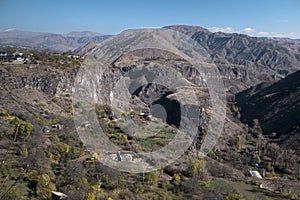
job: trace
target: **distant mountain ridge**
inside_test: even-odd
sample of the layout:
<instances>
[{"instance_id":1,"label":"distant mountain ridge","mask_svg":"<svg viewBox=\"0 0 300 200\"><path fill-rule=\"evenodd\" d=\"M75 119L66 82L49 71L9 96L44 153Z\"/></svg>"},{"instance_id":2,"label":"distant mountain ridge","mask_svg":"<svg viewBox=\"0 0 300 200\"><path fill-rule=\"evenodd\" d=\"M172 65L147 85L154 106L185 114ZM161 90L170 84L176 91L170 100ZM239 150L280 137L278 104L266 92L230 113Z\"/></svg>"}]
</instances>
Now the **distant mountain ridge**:
<instances>
[{"instance_id":1,"label":"distant mountain ridge","mask_svg":"<svg viewBox=\"0 0 300 200\"><path fill-rule=\"evenodd\" d=\"M298 40L288 39L265 38L251 37L247 35L234 33L211 32L201 27L181 25L165 26L164 28L176 30L185 34L189 35L197 41L208 53L221 72L223 76L225 83L233 93L243 90L262 82L278 80L300 69L300 43Z\"/></svg>"},{"instance_id":2,"label":"distant mountain ridge","mask_svg":"<svg viewBox=\"0 0 300 200\"><path fill-rule=\"evenodd\" d=\"M28 32L16 30L5 31L1 30L0 33L0 45L7 45L11 46L24 47L42 49L48 49L59 52L72 51L80 47L85 45L90 42L94 42L98 43L110 37L110 35L104 35L104 34L87 31L79 32L71 32L67 34L44 33L40 32Z\"/></svg>"},{"instance_id":3,"label":"distant mountain ridge","mask_svg":"<svg viewBox=\"0 0 300 200\"><path fill-rule=\"evenodd\" d=\"M87 31L79 31L81 32L75 31L73 31L71 32L63 35L74 37L91 37L100 36L104 36L105 34L95 32Z\"/></svg>"}]
</instances>

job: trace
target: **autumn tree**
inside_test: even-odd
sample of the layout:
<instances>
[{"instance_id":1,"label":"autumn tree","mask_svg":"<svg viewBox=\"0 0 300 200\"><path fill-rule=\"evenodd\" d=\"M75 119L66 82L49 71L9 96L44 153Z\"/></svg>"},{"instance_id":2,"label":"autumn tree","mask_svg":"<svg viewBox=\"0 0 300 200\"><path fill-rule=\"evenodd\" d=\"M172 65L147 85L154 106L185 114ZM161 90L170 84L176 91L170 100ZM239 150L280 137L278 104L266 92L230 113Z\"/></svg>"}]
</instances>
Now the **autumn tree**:
<instances>
[{"instance_id":1,"label":"autumn tree","mask_svg":"<svg viewBox=\"0 0 300 200\"><path fill-rule=\"evenodd\" d=\"M260 133L257 137L256 148L256 152L257 150L259 157L263 152L261 151L264 151L267 143L267 139L261 134Z\"/></svg>"},{"instance_id":2,"label":"autumn tree","mask_svg":"<svg viewBox=\"0 0 300 200\"><path fill-rule=\"evenodd\" d=\"M239 150L243 149L244 144L246 139L245 136L246 135L238 135L236 139L236 148Z\"/></svg>"},{"instance_id":3,"label":"autumn tree","mask_svg":"<svg viewBox=\"0 0 300 200\"><path fill-rule=\"evenodd\" d=\"M286 168L290 166L292 166L296 163L297 157L295 154L295 151L290 149L286 149L282 151L282 161L284 165L285 169Z\"/></svg>"},{"instance_id":4,"label":"autumn tree","mask_svg":"<svg viewBox=\"0 0 300 200\"><path fill-rule=\"evenodd\" d=\"M251 133L256 136L260 135L261 133L262 135L262 130L258 119L254 119L253 121L253 125L251 129Z\"/></svg>"},{"instance_id":5,"label":"autumn tree","mask_svg":"<svg viewBox=\"0 0 300 200\"><path fill-rule=\"evenodd\" d=\"M280 147L275 143L271 143L267 145L267 155L272 159L272 163L274 167L277 165L277 161L278 161L281 155Z\"/></svg>"}]
</instances>

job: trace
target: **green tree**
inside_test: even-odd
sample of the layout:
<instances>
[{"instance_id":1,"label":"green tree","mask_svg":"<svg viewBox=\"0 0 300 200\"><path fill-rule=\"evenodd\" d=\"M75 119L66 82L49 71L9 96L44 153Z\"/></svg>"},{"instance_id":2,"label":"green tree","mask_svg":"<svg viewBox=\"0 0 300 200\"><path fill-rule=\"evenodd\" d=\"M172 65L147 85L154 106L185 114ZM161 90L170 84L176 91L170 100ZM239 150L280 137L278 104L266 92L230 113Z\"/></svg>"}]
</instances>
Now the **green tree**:
<instances>
[{"instance_id":1,"label":"green tree","mask_svg":"<svg viewBox=\"0 0 300 200\"><path fill-rule=\"evenodd\" d=\"M0 199L12 199L25 200L29 190L26 184L26 183L19 181L14 181L8 180L10 181L5 181L4 184L1 185L0 194Z\"/></svg>"},{"instance_id":2,"label":"green tree","mask_svg":"<svg viewBox=\"0 0 300 200\"><path fill-rule=\"evenodd\" d=\"M19 127L19 134L22 138L26 138L26 137L30 136L31 132L32 134L33 129L33 125L30 123L26 122L22 122L20 126Z\"/></svg>"},{"instance_id":3,"label":"green tree","mask_svg":"<svg viewBox=\"0 0 300 200\"><path fill-rule=\"evenodd\" d=\"M191 171L193 174L197 174L201 173L200 174L204 172L205 167L205 163L204 158L200 158L198 159L191 159Z\"/></svg>"},{"instance_id":4,"label":"green tree","mask_svg":"<svg viewBox=\"0 0 300 200\"><path fill-rule=\"evenodd\" d=\"M150 172L146 174L146 179L147 181L151 186L155 186L155 188L158 184L158 178L156 174L152 172Z\"/></svg>"},{"instance_id":5,"label":"green tree","mask_svg":"<svg viewBox=\"0 0 300 200\"><path fill-rule=\"evenodd\" d=\"M56 190L55 184L51 182L50 178L48 174L43 174L39 176L36 186L36 193L40 200L41 199L50 199L51 197L51 192Z\"/></svg>"},{"instance_id":6,"label":"green tree","mask_svg":"<svg viewBox=\"0 0 300 200\"><path fill-rule=\"evenodd\" d=\"M33 130L33 125L31 123L23 121L17 117L14 117L10 122L10 123L15 125L16 129L14 139L14 141L16 141L18 136L19 136L23 139L29 137Z\"/></svg>"},{"instance_id":7,"label":"green tree","mask_svg":"<svg viewBox=\"0 0 300 200\"><path fill-rule=\"evenodd\" d=\"M14 117L10 122L11 124L15 125L16 128L15 132L14 141L16 141L19 130L20 123L20 119L18 117Z\"/></svg>"}]
</instances>

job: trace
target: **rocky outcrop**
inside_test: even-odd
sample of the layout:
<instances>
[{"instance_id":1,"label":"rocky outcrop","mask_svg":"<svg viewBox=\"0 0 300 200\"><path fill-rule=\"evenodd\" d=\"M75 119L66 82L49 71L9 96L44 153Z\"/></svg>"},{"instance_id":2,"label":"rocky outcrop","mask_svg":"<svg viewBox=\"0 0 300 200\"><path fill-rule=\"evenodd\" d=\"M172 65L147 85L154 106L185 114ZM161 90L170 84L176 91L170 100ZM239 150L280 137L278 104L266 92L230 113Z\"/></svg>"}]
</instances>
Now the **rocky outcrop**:
<instances>
[{"instance_id":1,"label":"rocky outcrop","mask_svg":"<svg viewBox=\"0 0 300 200\"><path fill-rule=\"evenodd\" d=\"M1 67L0 72L0 87L4 89L16 89L23 88L34 89L38 89L51 96L57 96L72 92L72 88L74 80L76 73L76 69L71 69L68 71L61 71L53 69L49 66L37 65L6 65L5 67Z\"/></svg>"}]
</instances>

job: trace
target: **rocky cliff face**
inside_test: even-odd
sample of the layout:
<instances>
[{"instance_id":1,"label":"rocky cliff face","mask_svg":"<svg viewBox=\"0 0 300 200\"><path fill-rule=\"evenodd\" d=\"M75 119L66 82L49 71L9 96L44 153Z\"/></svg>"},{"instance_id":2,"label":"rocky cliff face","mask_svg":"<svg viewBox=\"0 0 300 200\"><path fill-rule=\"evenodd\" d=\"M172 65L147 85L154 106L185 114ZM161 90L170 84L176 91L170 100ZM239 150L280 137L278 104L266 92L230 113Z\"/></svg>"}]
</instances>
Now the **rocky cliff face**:
<instances>
[{"instance_id":1,"label":"rocky cliff face","mask_svg":"<svg viewBox=\"0 0 300 200\"><path fill-rule=\"evenodd\" d=\"M0 87L7 90L14 89L19 89L23 88L32 89L37 89L51 96L57 96L69 93L72 93L72 88L74 80L76 74L76 70L75 68L67 70L60 70L54 69L48 66L38 65L17 65L11 64L13 65L6 65L0 68Z\"/></svg>"},{"instance_id":2,"label":"rocky cliff face","mask_svg":"<svg viewBox=\"0 0 300 200\"><path fill-rule=\"evenodd\" d=\"M96 82L95 91L95 97L99 105L111 105L114 98L116 102L125 101L121 103L129 103L130 109L137 113L145 112L149 112L154 105L160 105L165 109L166 113L165 119L169 124L179 127L180 121L181 110L189 109L187 105L193 105L196 110L199 110L199 107L209 107L209 96L204 79L194 67L189 63L184 60L180 59L174 55L158 49L141 49L121 56L116 60L101 73L97 68L94 69L90 66L84 66L92 70L92 72L80 73L81 75L77 81L88 85L84 86L90 88L89 82L91 79L89 75L93 76L94 82ZM190 88L178 90L169 87L163 84L151 84L151 78L163 76L164 71L159 69L160 67L164 68L173 69L181 75L185 85L190 85L194 88ZM189 95L192 103L180 103L177 96L186 98L184 99L189 99ZM198 97L198 103L192 102L193 96L194 95ZM123 80L129 81L126 86L122 84ZM201 118L203 121L207 120L203 113ZM121 93L128 90L130 94L123 94ZM91 95L88 92L81 97ZM171 81L175 82L176 80L166 80L166 82ZM158 113L157 112L153 112L154 116ZM131 96L126 100L127 95ZM122 89L123 86L127 88L126 89ZM83 91L87 91L86 87Z\"/></svg>"}]
</instances>

